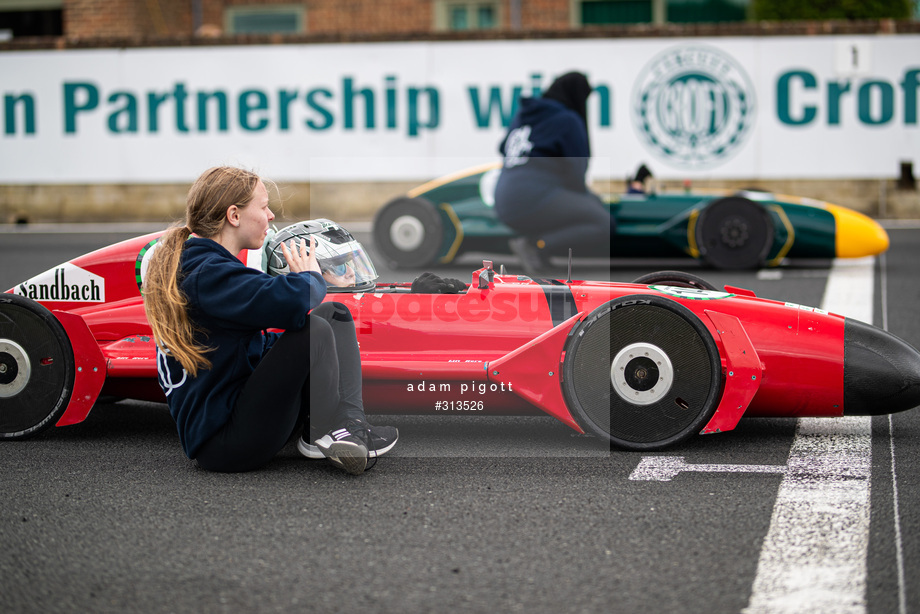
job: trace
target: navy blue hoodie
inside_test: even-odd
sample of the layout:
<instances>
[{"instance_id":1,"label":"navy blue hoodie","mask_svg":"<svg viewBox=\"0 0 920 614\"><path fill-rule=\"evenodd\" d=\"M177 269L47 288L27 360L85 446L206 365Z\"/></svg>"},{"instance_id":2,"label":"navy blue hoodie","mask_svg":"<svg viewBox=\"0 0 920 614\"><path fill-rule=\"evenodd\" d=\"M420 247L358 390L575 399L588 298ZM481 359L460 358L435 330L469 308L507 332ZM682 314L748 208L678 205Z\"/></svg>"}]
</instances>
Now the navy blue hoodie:
<instances>
[{"instance_id":1,"label":"navy blue hoodie","mask_svg":"<svg viewBox=\"0 0 920 614\"><path fill-rule=\"evenodd\" d=\"M521 106L499 148L504 157L504 164L496 189L496 208L501 218L502 210L529 209L552 189L560 188L577 192L588 192L585 179L590 156L590 149L586 124L578 113L557 100L542 98L521 98Z\"/></svg>"},{"instance_id":2,"label":"navy blue hoodie","mask_svg":"<svg viewBox=\"0 0 920 614\"><path fill-rule=\"evenodd\" d=\"M159 382L165 393L170 412L176 422L181 443L189 458L195 458L200 447L227 422L243 386L279 334L264 332L265 328L300 329L306 324L308 312L322 301L326 292L326 283L318 273L306 272L274 277L249 267L215 241L192 237L186 243L180 261L180 287L187 298L190 319L202 330L196 336L196 341L216 350L205 354L212 364L210 369L198 371L197 377L190 377L177 360L158 350L157 355Z\"/></svg>"}]
</instances>

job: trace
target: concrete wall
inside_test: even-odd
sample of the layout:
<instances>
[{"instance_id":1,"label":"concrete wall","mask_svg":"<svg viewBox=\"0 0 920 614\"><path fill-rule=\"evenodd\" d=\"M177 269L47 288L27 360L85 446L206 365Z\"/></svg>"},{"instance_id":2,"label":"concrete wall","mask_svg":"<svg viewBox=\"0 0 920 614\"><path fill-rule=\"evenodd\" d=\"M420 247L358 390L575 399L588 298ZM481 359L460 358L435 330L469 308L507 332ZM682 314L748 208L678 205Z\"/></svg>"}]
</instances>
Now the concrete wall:
<instances>
[{"instance_id":1,"label":"concrete wall","mask_svg":"<svg viewBox=\"0 0 920 614\"><path fill-rule=\"evenodd\" d=\"M189 184L149 184L138 185L0 185L0 223L87 222L153 222L179 220L184 216L185 200ZM291 220L326 217L342 221L371 220L377 208L403 193L418 183L368 183L351 184L327 183L278 183L274 208L279 217Z\"/></svg>"},{"instance_id":2,"label":"concrete wall","mask_svg":"<svg viewBox=\"0 0 920 614\"><path fill-rule=\"evenodd\" d=\"M166 184L162 185L68 185L20 186L0 185L0 223L79 222L167 222L183 218L187 185ZM899 188L896 179L864 179L860 180L719 181L695 182L692 189L727 189L759 188L773 192L813 198L848 207L875 217L905 219L920 219L920 190ZM339 183L283 183L278 185L278 197L282 206L274 208L281 220L292 220L325 217L345 222L371 220L378 208L426 179L417 182ZM604 182L593 186L600 193L619 193L625 189L622 182ZM658 190L681 190L685 187L678 182L657 182Z\"/></svg>"}]
</instances>

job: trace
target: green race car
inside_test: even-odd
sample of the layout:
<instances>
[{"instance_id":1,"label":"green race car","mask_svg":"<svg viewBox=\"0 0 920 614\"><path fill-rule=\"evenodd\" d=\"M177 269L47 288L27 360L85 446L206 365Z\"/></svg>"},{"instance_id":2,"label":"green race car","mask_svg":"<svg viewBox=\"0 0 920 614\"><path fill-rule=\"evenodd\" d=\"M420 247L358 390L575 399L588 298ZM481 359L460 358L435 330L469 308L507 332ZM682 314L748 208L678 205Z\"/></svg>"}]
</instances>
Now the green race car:
<instances>
[{"instance_id":1,"label":"green race car","mask_svg":"<svg viewBox=\"0 0 920 614\"><path fill-rule=\"evenodd\" d=\"M609 195L605 200L618 225L607 254L580 253L578 245L572 246L575 256L622 258L627 257L692 257L718 269L747 269L775 266L787 258L851 258L875 255L885 251L890 243L886 232L875 220L853 210L813 199L777 195L755 190L732 192L687 192ZM420 267L449 263L465 252L509 253L508 239L517 235L495 216L492 196L501 165L492 164L473 168L428 182L387 203L376 214L373 227L375 246L393 267Z\"/></svg>"}]
</instances>

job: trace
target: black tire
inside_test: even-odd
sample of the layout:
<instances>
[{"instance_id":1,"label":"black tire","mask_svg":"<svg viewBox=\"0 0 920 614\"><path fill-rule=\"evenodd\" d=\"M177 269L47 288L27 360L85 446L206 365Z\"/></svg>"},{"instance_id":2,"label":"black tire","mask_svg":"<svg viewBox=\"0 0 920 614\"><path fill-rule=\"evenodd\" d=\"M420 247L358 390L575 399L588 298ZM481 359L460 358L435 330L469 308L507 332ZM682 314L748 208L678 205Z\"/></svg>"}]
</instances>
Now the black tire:
<instances>
[{"instance_id":1,"label":"black tire","mask_svg":"<svg viewBox=\"0 0 920 614\"><path fill-rule=\"evenodd\" d=\"M55 424L68 405L73 391L75 373L72 347L63 327L49 310L32 300L13 294L1 294L0 299L0 439L23 439L34 435Z\"/></svg>"},{"instance_id":2,"label":"black tire","mask_svg":"<svg viewBox=\"0 0 920 614\"><path fill-rule=\"evenodd\" d=\"M422 198L411 198L401 197L389 202L376 214L373 226L373 236L376 247L394 268L422 268L433 264L440 251L444 237L444 230L441 217L432 203Z\"/></svg>"},{"instance_id":3,"label":"black tire","mask_svg":"<svg viewBox=\"0 0 920 614\"><path fill-rule=\"evenodd\" d=\"M609 441L613 446L631 450L656 450L675 444L699 433L715 412L721 396L722 378L720 356L712 336L700 320L687 308L674 301L655 295L630 295L607 303L597 308L574 330L567 343L563 365L563 393L574 418L583 429Z\"/></svg>"},{"instance_id":4,"label":"black tire","mask_svg":"<svg viewBox=\"0 0 920 614\"><path fill-rule=\"evenodd\" d=\"M655 284L714 291L718 291L718 288L706 280L698 276L692 274L679 271L658 271L641 276L632 282L633 284L650 285Z\"/></svg>"},{"instance_id":5,"label":"black tire","mask_svg":"<svg viewBox=\"0 0 920 614\"><path fill-rule=\"evenodd\" d=\"M768 212L758 204L748 199L736 196L714 200L701 213L695 226L695 240L703 261L716 269L754 269L762 266L772 245L774 237L774 228Z\"/></svg>"}]
</instances>

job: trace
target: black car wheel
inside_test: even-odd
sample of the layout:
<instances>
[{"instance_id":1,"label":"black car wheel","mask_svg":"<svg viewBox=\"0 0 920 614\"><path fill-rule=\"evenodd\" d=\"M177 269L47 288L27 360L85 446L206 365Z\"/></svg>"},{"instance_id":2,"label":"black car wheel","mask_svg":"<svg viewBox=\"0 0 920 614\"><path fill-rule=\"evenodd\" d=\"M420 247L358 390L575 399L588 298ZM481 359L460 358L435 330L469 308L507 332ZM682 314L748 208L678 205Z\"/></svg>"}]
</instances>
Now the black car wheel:
<instances>
[{"instance_id":1,"label":"black car wheel","mask_svg":"<svg viewBox=\"0 0 920 614\"><path fill-rule=\"evenodd\" d=\"M679 271L658 271L641 276L633 281L634 284L649 285L655 284L714 291L718 291L718 288L706 280L698 276L692 274Z\"/></svg>"},{"instance_id":2,"label":"black car wheel","mask_svg":"<svg viewBox=\"0 0 920 614\"><path fill-rule=\"evenodd\" d=\"M440 216L432 203L422 198L410 198L402 197L387 203L375 216L373 234L376 247L393 267L420 268L433 264L441 249L443 238L443 224Z\"/></svg>"},{"instance_id":3,"label":"black car wheel","mask_svg":"<svg viewBox=\"0 0 920 614\"><path fill-rule=\"evenodd\" d=\"M758 204L745 198L734 196L713 201L700 214L695 227L695 240L703 260L712 267L720 269L752 269L760 267L764 262L772 245L774 237L774 228L768 212Z\"/></svg>"},{"instance_id":4,"label":"black car wheel","mask_svg":"<svg viewBox=\"0 0 920 614\"><path fill-rule=\"evenodd\" d=\"M719 353L711 335L699 319L688 309L675 301L652 295L631 295L607 303L597 308L580 323L567 342L563 367L563 392L572 414L583 429L608 440L616 447L634 450L653 450L672 445L700 432L715 412L721 396L722 376Z\"/></svg>"},{"instance_id":5,"label":"black car wheel","mask_svg":"<svg viewBox=\"0 0 920 614\"><path fill-rule=\"evenodd\" d=\"M33 435L53 425L65 410L72 394L75 374L72 348L63 327L49 310L32 300L13 294L1 294L0 299L0 439L22 439Z\"/></svg>"}]
</instances>

